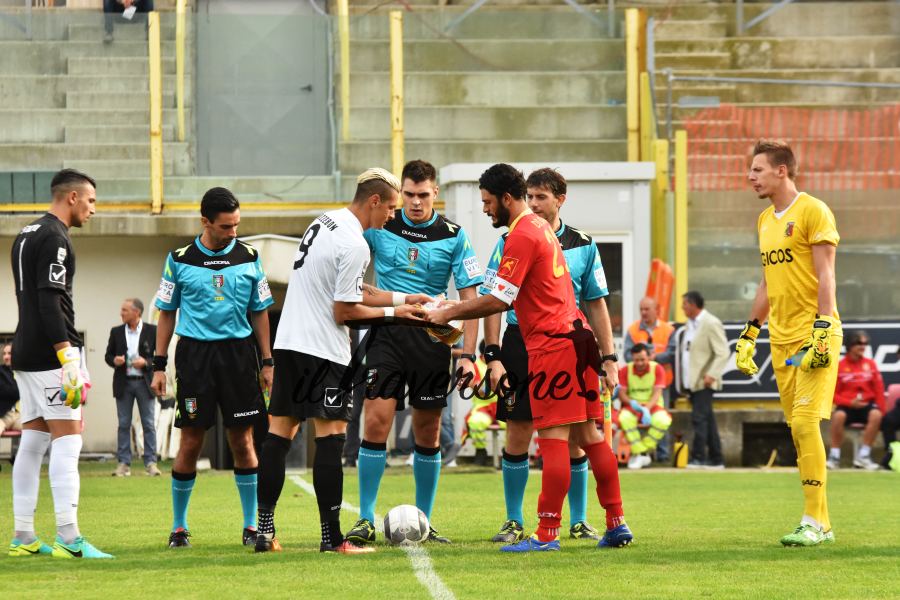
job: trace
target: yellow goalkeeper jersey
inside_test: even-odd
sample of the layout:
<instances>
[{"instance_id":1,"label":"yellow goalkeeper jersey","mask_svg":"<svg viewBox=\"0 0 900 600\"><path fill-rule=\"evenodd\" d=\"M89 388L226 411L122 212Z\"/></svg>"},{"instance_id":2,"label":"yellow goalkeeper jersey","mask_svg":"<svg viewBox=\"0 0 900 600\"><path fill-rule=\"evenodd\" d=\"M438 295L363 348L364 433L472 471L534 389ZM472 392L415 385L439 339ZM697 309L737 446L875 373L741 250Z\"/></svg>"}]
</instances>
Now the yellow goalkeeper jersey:
<instances>
[{"instance_id":1,"label":"yellow goalkeeper jersey","mask_svg":"<svg viewBox=\"0 0 900 600\"><path fill-rule=\"evenodd\" d=\"M809 335L818 309L818 281L812 257L812 246L818 244L830 244L837 246L840 239L833 214L825 203L805 193L800 193L785 212L776 217L774 207L770 206L762 212L758 220L760 255L768 290L770 309L768 320L771 342L777 344L788 344L802 340ZM834 318L840 318L835 308Z\"/></svg>"}]
</instances>

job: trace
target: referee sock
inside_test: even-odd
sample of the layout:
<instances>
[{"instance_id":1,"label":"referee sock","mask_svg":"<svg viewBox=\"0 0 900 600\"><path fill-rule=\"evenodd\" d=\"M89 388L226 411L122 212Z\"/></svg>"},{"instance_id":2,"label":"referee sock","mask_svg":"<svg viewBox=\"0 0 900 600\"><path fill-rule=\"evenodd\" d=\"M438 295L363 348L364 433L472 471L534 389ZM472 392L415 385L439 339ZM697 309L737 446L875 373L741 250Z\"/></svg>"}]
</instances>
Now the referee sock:
<instances>
[{"instance_id":1,"label":"referee sock","mask_svg":"<svg viewBox=\"0 0 900 600\"><path fill-rule=\"evenodd\" d=\"M180 528L188 530L187 519L188 506L190 498L195 483L197 472L186 473L182 473L172 470L172 480L173 522L172 530L174 531Z\"/></svg>"},{"instance_id":2,"label":"referee sock","mask_svg":"<svg viewBox=\"0 0 900 600\"><path fill-rule=\"evenodd\" d=\"M234 468L233 472L241 503L243 516L243 529L249 528L256 529L258 467L253 468Z\"/></svg>"},{"instance_id":3,"label":"referee sock","mask_svg":"<svg viewBox=\"0 0 900 600\"><path fill-rule=\"evenodd\" d=\"M586 453L596 481L598 499L605 512L607 529L612 529L624 523L623 511L617 460L610 446L605 442L599 442L581 447Z\"/></svg>"},{"instance_id":4,"label":"referee sock","mask_svg":"<svg viewBox=\"0 0 900 600\"><path fill-rule=\"evenodd\" d=\"M430 522L442 463L440 447L430 448L415 445L413 470L416 492L416 506L423 511Z\"/></svg>"},{"instance_id":5,"label":"referee sock","mask_svg":"<svg viewBox=\"0 0 900 600\"><path fill-rule=\"evenodd\" d=\"M322 543L335 547L344 541L340 529L340 510L342 501L343 487L342 454L346 436L339 434L315 438L316 448L313 470L313 480L322 528Z\"/></svg>"},{"instance_id":6,"label":"referee sock","mask_svg":"<svg viewBox=\"0 0 900 600\"><path fill-rule=\"evenodd\" d=\"M269 432L263 442L259 458L257 494L258 508L258 525L260 533L274 534L274 510L283 488L285 477L285 460L291 446L291 440Z\"/></svg>"},{"instance_id":7,"label":"referee sock","mask_svg":"<svg viewBox=\"0 0 900 600\"><path fill-rule=\"evenodd\" d=\"M386 466L386 443L375 443L364 439L360 445L357 461L361 518L366 519L374 523L374 513L381 480Z\"/></svg>"},{"instance_id":8,"label":"referee sock","mask_svg":"<svg viewBox=\"0 0 900 600\"><path fill-rule=\"evenodd\" d=\"M73 543L80 534L77 523L77 510L80 488L80 478L78 470L78 461L83 442L81 434L73 434L60 437L52 441L51 446L49 470L49 476L56 514L57 532L62 541L67 544Z\"/></svg>"},{"instance_id":9,"label":"referee sock","mask_svg":"<svg viewBox=\"0 0 900 600\"><path fill-rule=\"evenodd\" d=\"M12 471L14 527L16 537L22 544L29 544L35 541L36 537L34 529L34 516L38 499L40 484L40 473L42 460L51 442L50 433L27 429L22 432L19 448Z\"/></svg>"},{"instance_id":10,"label":"referee sock","mask_svg":"<svg viewBox=\"0 0 900 600\"><path fill-rule=\"evenodd\" d=\"M546 542L556 539L559 535L562 508L566 492L569 488L571 473L569 462L568 442L566 440L549 438L538 438L538 444L542 452L543 464L541 490L538 500L538 521L539 525L535 533L539 541Z\"/></svg>"},{"instance_id":11,"label":"referee sock","mask_svg":"<svg viewBox=\"0 0 900 600\"><path fill-rule=\"evenodd\" d=\"M513 520L524 525L523 512L523 499L529 475L528 453L517 455L511 455L504 448L502 460L502 468L505 504L506 504L506 520Z\"/></svg>"},{"instance_id":12,"label":"referee sock","mask_svg":"<svg viewBox=\"0 0 900 600\"><path fill-rule=\"evenodd\" d=\"M568 497L570 513L570 526L587 520L586 510L587 502L588 462L587 456L584 455L578 458L570 458L570 466L571 476Z\"/></svg>"}]
</instances>

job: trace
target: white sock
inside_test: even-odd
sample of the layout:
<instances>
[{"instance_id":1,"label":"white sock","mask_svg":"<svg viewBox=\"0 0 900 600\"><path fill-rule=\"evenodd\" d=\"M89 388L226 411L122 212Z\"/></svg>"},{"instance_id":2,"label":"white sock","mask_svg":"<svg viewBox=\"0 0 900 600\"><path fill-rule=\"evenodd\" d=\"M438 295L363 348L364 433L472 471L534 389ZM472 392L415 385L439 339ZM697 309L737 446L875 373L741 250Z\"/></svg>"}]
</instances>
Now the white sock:
<instances>
[{"instance_id":1,"label":"white sock","mask_svg":"<svg viewBox=\"0 0 900 600\"><path fill-rule=\"evenodd\" d=\"M822 531L822 525L815 519L807 515L803 515L801 520L801 524L807 524L812 526Z\"/></svg>"},{"instance_id":2,"label":"white sock","mask_svg":"<svg viewBox=\"0 0 900 600\"><path fill-rule=\"evenodd\" d=\"M34 530L34 515L37 505L40 483L40 471L43 458L50 444L50 433L27 429L22 432L18 451L12 474L14 523L15 537L24 544L32 543L36 538Z\"/></svg>"},{"instance_id":3,"label":"white sock","mask_svg":"<svg viewBox=\"0 0 900 600\"><path fill-rule=\"evenodd\" d=\"M77 524L77 510L80 487L80 479L78 469L78 462L82 444L82 436L78 434L63 436L54 440L52 444L49 469L49 475L55 508L57 527L57 533L64 543L71 544L80 535Z\"/></svg>"},{"instance_id":4,"label":"white sock","mask_svg":"<svg viewBox=\"0 0 900 600\"><path fill-rule=\"evenodd\" d=\"M871 453L871 447L867 445L863 444L859 447L858 458L862 459L869 458Z\"/></svg>"},{"instance_id":5,"label":"white sock","mask_svg":"<svg viewBox=\"0 0 900 600\"><path fill-rule=\"evenodd\" d=\"M830 450L830 458L837 461L840 461L841 455L841 449L832 447Z\"/></svg>"}]
</instances>

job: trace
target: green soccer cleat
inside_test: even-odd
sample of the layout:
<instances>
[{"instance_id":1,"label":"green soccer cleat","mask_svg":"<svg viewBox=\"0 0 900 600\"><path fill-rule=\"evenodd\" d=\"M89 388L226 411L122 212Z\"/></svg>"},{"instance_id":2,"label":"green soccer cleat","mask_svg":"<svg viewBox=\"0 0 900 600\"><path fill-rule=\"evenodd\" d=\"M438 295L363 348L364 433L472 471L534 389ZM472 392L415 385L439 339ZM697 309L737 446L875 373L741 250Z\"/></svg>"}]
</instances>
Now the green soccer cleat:
<instances>
[{"instance_id":1,"label":"green soccer cleat","mask_svg":"<svg viewBox=\"0 0 900 600\"><path fill-rule=\"evenodd\" d=\"M600 540L600 535L598 531L585 521L581 521L570 527L570 538L577 539L587 539L596 541Z\"/></svg>"},{"instance_id":2,"label":"green soccer cleat","mask_svg":"<svg viewBox=\"0 0 900 600\"><path fill-rule=\"evenodd\" d=\"M14 537L9 546L8 555L11 557L20 557L48 555L52 554L52 548L44 543L40 540L36 538L31 544L24 544Z\"/></svg>"},{"instance_id":3,"label":"green soccer cleat","mask_svg":"<svg viewBox=\"0 0 900 600\"><path fill-rule=\"evenodd\" d=\"M497 543L513 544L526 538L522 524L514 520L507 520L503 525L497 534L492 537L491 541Z\"/></svg>"},{"instance_id":4,"label":"green soccer cleat","mask_svg":"<svg viewBox=\"0 0 900 600\"><path fill-rule=\"evenodd\" d=\"M821 530L809 524L801 523L793 532L782 537L780 541L783 546L815 546L821 544L824 540L825 536Z\"/></svg>"},{"instance_id":5,"label":"green soccer cleat","mask_svg":"<svg viewBox=\"0 0 900 600\"><path fill-rule=\"evenodd\" d=\"M835 544L835 536L832 528L827 531L828 532L823 532L823 543L830 544Z\"/></svg>"},{"instance_id":6,"label":"green soccer cleat","mask_svg":"<svg viewBox=\"0 0 900 600\"><path fill-rule=\"evenodd\" d=\"M357 545L362 545L374 542L376 538L375 528L371 521L362 517L356 523L352 529L345 535L345 539Z\"/></svg>"},{"instance_id":7,"label":"green soccer cleat","mask_svg":"<svg viewBox=\"0 0 900 600\"><path fill-rule=\"evenodd\" d=\"M83 536L79 536L73 543L69 544L64 543L58 535L52 550L52 557L66 559L80 558L87 559L111 559L115 557L101 551L88 542Z\"/></svg>"}]
</instances>

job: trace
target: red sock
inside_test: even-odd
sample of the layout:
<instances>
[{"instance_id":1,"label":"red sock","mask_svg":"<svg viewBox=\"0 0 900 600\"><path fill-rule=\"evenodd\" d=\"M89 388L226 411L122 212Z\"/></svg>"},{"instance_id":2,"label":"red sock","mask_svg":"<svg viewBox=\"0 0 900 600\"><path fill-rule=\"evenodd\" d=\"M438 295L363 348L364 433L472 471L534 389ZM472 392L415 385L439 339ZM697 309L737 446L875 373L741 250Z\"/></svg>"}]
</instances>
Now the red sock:
<instances>
[{"instance_id":1,"label":"red sock","mask_svg":"<svg viewBox=\"0 0 900 600\"><path fill-rule=\"evenodd\" d=\"M599 442L582 447L588 457L597 485L597 493L600 504L606 510L606 521L607 529L612 529L625 522L624 521L617 460L609 445L605 442Z\"/></svg>"},{"instance_id":2,"label":"red sock","mask_svg":"<svg viewBox=\"0 0 900 600\"><path fill-rule=\"evenodd\" d=\"M538 501L538 509L539 525L536 532L538 539L543 542L552 541L558 537L561 519L561 512L564 500L569 488L571 473L569 458L568 442L560 439L538 438L538 444L543 456L542 486Z\"/></svg>"}]
</instances>

